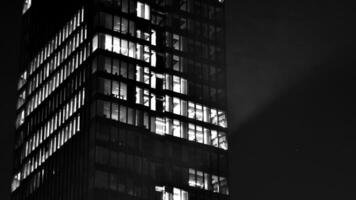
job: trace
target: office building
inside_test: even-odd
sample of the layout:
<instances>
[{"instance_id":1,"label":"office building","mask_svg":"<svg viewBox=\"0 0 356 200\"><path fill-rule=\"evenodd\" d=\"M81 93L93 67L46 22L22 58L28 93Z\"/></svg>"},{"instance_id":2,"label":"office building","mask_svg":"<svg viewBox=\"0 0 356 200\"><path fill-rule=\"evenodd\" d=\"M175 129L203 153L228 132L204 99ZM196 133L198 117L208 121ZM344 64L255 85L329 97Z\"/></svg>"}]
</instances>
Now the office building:
<instances>
[{"instance_id":1,"label":"office building","mask_svg":"<svg viewBox=\"0 0 356 200\"><path fill-rule=\"evenodd\" d=\"M220 0L83 0L74 1L66 0L57 2L41 0L25 0L23 10L23 23L21 65L21 72L19 76L14 166L12 185L12 200L80 200L149 199L160 200L229 199L228 179L227 138L224 25L224 2Z\"/></svg>"}]
</instances>

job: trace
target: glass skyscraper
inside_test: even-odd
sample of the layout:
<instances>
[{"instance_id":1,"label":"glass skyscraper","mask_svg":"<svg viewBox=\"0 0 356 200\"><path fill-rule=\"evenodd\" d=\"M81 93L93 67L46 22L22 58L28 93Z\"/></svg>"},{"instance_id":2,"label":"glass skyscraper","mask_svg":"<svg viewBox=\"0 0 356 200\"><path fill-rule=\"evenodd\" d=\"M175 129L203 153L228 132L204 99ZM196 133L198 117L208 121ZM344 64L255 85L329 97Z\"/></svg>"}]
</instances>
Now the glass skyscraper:
<instances>
[{"instance_id":1,"label":"glass skyscraper","mask_svg":"<svg viewBox=\"0 0 356 200\"><path fill-rule=\"evenodd\" d=\"M14 167L12 186L12 200L88 200L141 199L164 200L222 200L229 199L228 178L226 96L224 2L219 0L64 0L55 2L46 0L25 0L23 10L21 72L19 76Z\"/></svg>"}]
</instances>

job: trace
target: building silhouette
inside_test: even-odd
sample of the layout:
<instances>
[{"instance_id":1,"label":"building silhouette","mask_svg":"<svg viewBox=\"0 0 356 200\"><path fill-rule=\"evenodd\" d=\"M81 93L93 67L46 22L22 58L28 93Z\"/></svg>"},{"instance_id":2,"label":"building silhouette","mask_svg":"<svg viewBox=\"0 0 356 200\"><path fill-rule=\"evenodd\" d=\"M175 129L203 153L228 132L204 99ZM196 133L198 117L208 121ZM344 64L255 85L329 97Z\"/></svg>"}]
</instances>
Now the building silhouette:
<instances>
[{"instance_id":1,"label":"building silhouette","mask_svg":"<svg viewBox=\"0 0 356 200\"><path fill-rule=\"evenodd\" d=\"M23 16L21 72L19 76L14 166L12 185L12 199L55 200L88 199L92 200L131 199L154 199L160 200L229 199L228 179L226 100L224 2L220 0L107 0L75 1L65 0L58 2L39 0L24 0Z\"/></svg>"}]
</instances>

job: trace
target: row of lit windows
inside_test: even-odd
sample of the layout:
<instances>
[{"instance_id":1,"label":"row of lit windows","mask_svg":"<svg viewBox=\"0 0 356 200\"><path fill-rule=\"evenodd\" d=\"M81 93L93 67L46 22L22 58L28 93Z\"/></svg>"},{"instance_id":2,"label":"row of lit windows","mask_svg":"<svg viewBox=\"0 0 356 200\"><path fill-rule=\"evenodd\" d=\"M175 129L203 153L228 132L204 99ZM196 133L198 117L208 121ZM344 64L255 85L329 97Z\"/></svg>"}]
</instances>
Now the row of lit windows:
<instances>
[{"instance_id":1,"label":"row of lit windows","mask_svg":"<svg viewBox=\"0 0 356 200\"><path fill-rule=\"evenodd\" d=\"M17 173L14 177L12 187L12 191L16 190L20 185L22 180L26 178L34 171L39 167L54 153L73 136L80 130L80 116L78 115L74 118L64 127L51 139L46 147L40 149L24 166L21 172ZM43 181L44 175L44 169L36 173L31 176L29 192L29 194L38 188Z\"/></svg>"},{"instance_id":2,"label":"row of lit windows","mask_svg":"<svg viewBox=\"0 0 356 200\"><path fill-rule=\"evenodd\" d=\"M221 193L227 195L229 194L227 182L227 180L225 177L221 177L214 175L190 168L189 171L189 183L188 181L189 186L194 187L195 187L211 191L218 193Z\"/></svg>"},{"instance_id":3,"label":"row of lit windows","mask_svg":"<svg viewBox=\"0 0 356 200\"><path fill-rule=\"evenodd\" d=\"M211 145L218 148L224 149L228 148L226 136L226 132L214 130L198 125L191 123L186 123L179 120L167 118L155 117L153 116L149 117L146 112L144 115L140 114L140 115L133 109L126 106L99 100L97 104L96 113L100 116L125 123L138 126L142 126L154 133L161 135L169 135L208 145ZM141 116L144 119L140 119Z\"/></svg>"},{"instance_id":4,"label":"row of lit windows","mask_svg":"<svg viewBox=\"0 0 356 200\"><path fill-rule=\"evenodd\" d=\"M28 102L27 106L27 110L26 114L27 116L35 109L55 90L67 79L69 75L73 73L75 69L76 69L86 60L89 55L90 54L88 45L76 52L67 63L66 65L65 65L59 70L40 88Z\"/></svg>"},{"instance_id":5,"label":"row of lit windows","mask_svg":"<svg viewBox=\"0 0 356 200\"><path fill-rule=\"evenodd\" d=\"M28 91L29 95L45 80L51 75L53 71L57 69L61 64L64 61L81 45L86 38L87 37L86 28L84 25L77 33L60 48L59 51L52 56L51 57L41 70L36 73L33 78L29 83L29 87Z\"/></svg>"},{"instance_id":6,"label":"row of lit windows","mask_svg":"<svg viewBox=\"0 0 356 200\"><path fill-rule=\"evenodd\" d=\"M74 96L69 102L64 105L63 106L51 119L47 120L47 123L37 130L30 139L27 140L24 147L24 154L22 158L26 157L40 145L45 140L63 124L80 108L84 105L85 94L85 90L83 88L80 92L75 95Z\"/></svg>"},{"instance_id":7,"label":"row of lit windows","mask_svg":"<svg viewBox=\"0 0 356 200\"><path fill-rule=\"evenodd\" d=\"M164 186L155 186L155 190L156 192L160 192L162 196L158 199L165 200L189 200L189 196L187 191L174 187L172 191L170 191Z\"/></svg>"},{"instance_id":8,"label":"row of lit windows","mask_svg":"<svg viewBox=\"0 0 356 200\"><path fill-rule=\"evenodd\" d=\"M123 17L119 16L112 15L107 13L100 12L96 17L97 21L98 21L98 25L110 30L124 34L128 34L132 36L135 36L135 22L127 19ZM156 45L156 31L152 30L151 33L136 28L136 38L144 40L148 42L151 42L151 45Z\"/></svg>"},{"instance_id":9,"label":"row of lit windows","mask_svg":"<svg viewBox=\"0 0 356 200\"><path fill-rule=\"evenodd\" d=\"M22 14L25 14L30 8L32 4L32 0L25 0L24 3L23 7Z\"/></svg>"},{"instance_id":10,"label":"row of lit windows","mask_svg":"<svg viewBox=\"0 0 356 200\"><path fill-rule=\"evenodd\" d=\"M144 18L142 19L150 20L150 6L148 4L144 3L138 1L137 4L137 17Z\"/></svg>"},{"instance_id":11,"label":"row of lit windows","mask_svg":"<svg viewBox=\"0 0 356 200\"><path fill-rule=\"evenodd\" d=\"M51 75L51 72L55 70L63 61L67 59L74 50L86 39L87 35L86 27L82 27L78 33L72 37L73 38L65 43L67 44L60 49L55 55L51 55L61 44L64 41L70 36L72 32L76 30L84 19L84 11L82 8L63 29L56 36L33 60L30 65L30 76L50 55L51 58L43 68L29 81L28 92L27 95L24 89L19 95L18 102L18 108L20 108L24 103L26 99L39 85ZM27 105L27 113L25 110L21 110L18 115L16 121L16 127L20 126L24 123L25 115L27 116L45 99L57 88L59 84L63 82L69 74L83 62L84 58L88 56L89 52L86 52L88 48L85 48L74 55L70 63L73 64L73 68L70 68L70 71L65 69L56 74L39 90L32 97ZM25 84L27 77L27 72L25 71L20 78L19 84L20 88Z\"/></svg>"},{"instance_id":12,"label":"row of lit windows","mask_svg":"<svg viewBox=\"0 0 356 200\"><path fill-rule=\"evenodd\" d=\"M187 117L193 119L220 126L224 128L228 127L227 126L227 122L225 112L196 103L188 101L188 102L177 97L173 97L167 96L165 98L165 111L169 112L173 112L175 114Z\"/></svg>"},{"instance_id":13,"label":"row of lit windows","mask_svg":"<svg viewBox=\"0 0 356 200\"><path fill-rule=\"evenodd\" d=\"M22 180L24 179L40 166L54 153L59 149L80 130L80 117L78 114L76 117L72 118L72 120L68 122L66 126L62 127L55 136L51 138L46 146L39 149L35 155L34 155L24 164L22 172Z\"/></svg>"},{"instance_id":14,"label":"row of lit windows","mask_svg":"<svg viewBox=\"0 0 356 200\"><path fill-rule=\"evenodd\" d=\"M186 139L190 141L213 146L219 148L227 150L228 146L226 136L226 132L214 130L209 128L198 125L191 123L186 123L176 119L172 119L165 117L151 117L151 132L161 135L171 135L177 137Z\"/></svg>"},{"instance_id":15,"label":"row of lit windows","mask_svg":"<svg viewBox=\"0 0 356 200\"><path fill-rule=\"evenodd\" d=\"M139 87L136 87L136 103L141 104L148 107L152 110L157 111L157 101L164 101L163 109L167 112L171 112L175 114L183 116L200 121L220 126L226 129L227 125L226 114L223 111L212 108L196 103L184 100L177 97L172 97L167 95L161 99L158 100L155 94L151 93L148 89L143 89ZM185 87L181 87L181 84L173 82L173 86L177 86L178 89L173 89L174 92L178 92L179 88L180 89ZM183 88L183 92L185 91Z\"/></svg>"},{"instance_id":16,"label":"row of lit windows","mask_svg":"<svg viewBox=\"0 0 356 200\"><path fill-rule=\"evenodd\" d=\"M187 85L187 79L174 75L166 74L162 75L160 74L156 74L150 71L149 67L141 67L138 65L136 65L136 69L133 64L128 63L125 61L121 61L117 59L113 59L105 58L104 63L99 62L98 66L95 60L93 66L93 73L97 70L102 71L116 75L119 75L125 78L134 79L135 74L133 73L136 71L136 81L144 83L149 85L153 88L157 88L162 87L161 89L168 90L178 93L183 94L188 94ZM157 85L158 79L162 80L163 85L161 86Z\"/></svg>"},{"instance_id":17,"label":"row of lit windows","mask_svg":"<svg viewBox=\"0 0 356 200\"><path fill-rule=\"evenodd\" d=\"M126 40L127 39L120 39L120 38L105 34L99 34L93 37L93 51L94 51L99 48L103 49L119 54L140 60L144 61L148 63L151 63L151 66L156 66L156 62L157 62L156 58L156 53L155 51L151 51L149 46L140 44Z\"/></svg>"},{"instance_id":18,"label":"row of lit windows","mask_svg":"<svg viewBox=\"0 0 356 200\"><path fill-rule=\"evenodd\" d=\"M16 190L20 185L21 177L21 173L19 172L17 173L13 176L11 186L11 190L12 192Z\"/></svg>"},{"instance_id":19,"label":"row of lit windows","mask_svg":"<svg viewBox=\"0 0 356 200\"><path fill-rule=\"evenodd\" d=\"M178 76L167 74L164 75L160 74L155 74L154 72L150 72L149 68L147 67L141 67L137 65L136 68L136 81L144 83L148 85L152 88L154 88L172 91L181 94L183 94L188 95L187 80Z\"/></svg>"},{"instance_id":20,"label":"row of lit windows","mask_svg":"<svg viewBox=\"0 0 356 200\"><path fill-rule=\"evenodd\" d=\"M175 114L202 121L216 125L226 128L227 126L226 116L223 111L207 107L200 104L196 104L192 102L188 102L177 97L171 97L166 95L163 100L165 102L163 106L163 110L167 112L171 112ZM99 85L98 92L120 99L127 100L127 84L121 82L108 80L109 79L99 78L98 83ZM156 110L157 106L156 104L157 100L155 94L150 93L148 89L143 89L136 86L136 98L135 102L151 108L151 110Z\"/></svg>"},{"instance_id":21,"label":"row of lit windows","mask_svg":"<svg viewBox=\"0 0 356 200\"><path fill-rule=\"evenodd\" d=\"M68 78L61 88L55 91L47 101L46 103L42 105L40 109L28 118L28 122L26 125L26 129L29 131L26 131L27 135L31 135L34 130L37 130L38 125L47 120L48 117L52 115L54 111L55 111L60 107L69 99L73 97L77 92L78 88L79 90L85 82L85 70L81 70L76 73L70 78Z\"/></svg>"},{"instance_id":22,"label":"row of lit windows","mask_svg":"<svg viewBox=\"0 0 356 200\"><path fill-rule=\"evenodd\" d=\"M156 95L152 93L147 89L143 89L136 86L136 103L141 104L148 107L152 110L157 111L157 101L165 102L162 109L167 112L171 112L175 114L183 116L200 121L220 126L226 129L227 125L227 122L225 113L223 111L212 108L207 107L200 104L191 102L189 101L183 100L177 97L172 97L167 95L161 99L157 99Z\"/></svg>"},{"instance_id":23,"label":"row of lit windows","mask_svg":"<svg viewBox=\"0 0 356 200\"><path fill-rule=\"evenodd\" d=\"M22 160L38 147L38 146L56 131L59 129L59 133L53 138L51 140L46 147L40 149L37 154L26 163L24 167L22 175L22 179L26 178L29 174L39 166L53 153L68 140L78 131L80 130L80 115L71 120L65 127L61 127L84 103L85 92L83 88L77 95L76 95L57 113L43 126L27 141L24 147L22 152L21 159Z\"/></svg>"},{"instance_id":24,"label":"row of lit windows","mask_svg":"<svg viewBox=\"0 0 356 200\"><path fill-rule=\"evenodd\" d=\"M17 87L19 91L25 84L26 84L28 76L26 69L20 76L18 83L18 87Z\"/></svg>"},{"instance_id":25,"label":"row of lit windows","mask_svg":"<svg viewBox=\"0 0 356 200\"><path fill-rule=\"evenodd\" d=\"M80 26L83 21L84 23L84 8L82 8L76 13L70 21L66 23L66 24L52 39L30 63L29 75L32 75L33 72L51 55L71 34L76 28Z\"/></svg>"}]
</instances>

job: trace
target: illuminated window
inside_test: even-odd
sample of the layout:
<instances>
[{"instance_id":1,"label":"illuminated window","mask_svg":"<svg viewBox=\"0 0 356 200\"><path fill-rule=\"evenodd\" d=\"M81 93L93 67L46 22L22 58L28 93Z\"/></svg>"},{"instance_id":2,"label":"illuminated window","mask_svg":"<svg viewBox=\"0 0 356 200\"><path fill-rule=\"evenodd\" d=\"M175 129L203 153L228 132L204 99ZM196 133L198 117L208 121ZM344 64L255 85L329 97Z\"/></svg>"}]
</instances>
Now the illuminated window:
<instances>
[{"instance_id":1,"label":"illuminated window","mask_svg":"<svg viewBox=\"0 0 356 200\"><path fill-rule=\"evenodd\" d=\"M157 56L156 52L152 50L151 62L151 66L155 67L157 64Z\"/></svg>"},{"instance_id":2,"label":"illuminated window","mask_svg":"<svg viewBox=\"0 0 356 200\"><path fill-rule=\"evenodd\" d=\"M208 122L209 124L210 120L209 116L210 114L210 109L204 106L203 109L203 120L204 122Z\"/></svg>"},{"instance_id":3,"label":"illuminated window","mask_svg":"<svg viewBox=\"0 0 356 200\"><path fill-rule=\"evenodd\" d=\"M203 109L202 105L196 104L196 119L202 121L203 119Z\"/></svg>"},{"instance_id":4,"label":"illuminated window","mask_svg":"<svg viewBox=\"0 0 356 200\"><path fill-rule=\"evenodd\" d=\"M137 13L137 17L143 18L147 20L150 20L150 9L149 5L144 3L138 2L137 3L137 7L136 11Z\"/></svg>"},{"instance_id":5,"label":"illuminated window","mask_svg":"<svg viewBox=\"0 0 356 200\"><path fill-rule=\"evenodd\" d=\"M203 128L200 126L196 126L196 141L200 143L204 143L203 139L204 141Z\"/></svg>"},{"instance_id":6,"label":"illuminated window","mask_svg":"<svg viewBox=\"0 0 356 200\"><path fill-rule=\"evenodd\" d=\"M156 199L163 200L188 200L189 198L188 192L178 188L175 188L175 187L170 190L164 186L155 186L155 191L162 194L161 195L159 198Z\"/></svg>"},{"instance_id":7,"label":"illuminated window","mask_svg":"<svg viewBox=\"0 0 356 200\"><path fill-rule=\"evenodd\" d=\"M224 132L219 132L219 136L218 134L219 140L219 148L221 148L226 150L228 149L228 145L226 137L226 133Z\"/></svg>"},{"instance_id":8,"label":"illuminated window","mask_svg":"<svg viewBox=\"0 0 356 200\"><path fill-rule=\"evenodd\" d=\"M212 178L212 182L213 192L219 192L219 183L218 176L213 175Z\"/></svg>"},{"instance_id":9,"label":"illuminated window","mask_svg":"<svg viewBox=\"0 0 356 200\"><path fill-rule=\"evenodd\" d=\"M173 99L173 113L180 115L181 113L180 114L181 110L181 104L180 99L179 99L175 97Z\"/></svg>"},{"instance_id":10,"label":"illuminated window","mask_svg":"<svg viewBox=\"0 0 356 200\"><path fill-rule=\"evenodd\" d=\"M120 39L115 37L114 36L113 43L113 52L120 54L120 47L121 49L120 43Z\"/></svg>"},{"instance_id":11,"label":"illuminated window","mask_svg":"<svg viewBox=\"0 0 356 200\"><path fill-rule=\"evenodd\" d=\"M137 104L142 104L143 102L143 89L142 89L138 87L136 87L136 99L135 97L136 101Z\"/></svg>"},{"instance_id":12,"label":"illuminated window","mask_svg":"<svg viewBox=\"0 0 356 200\"><path fill-rule=\"evenodd\" d=\"M121 39L121 54L124 55L128 56L128 41L123 39Z\"/></svg>"},{"instance_id":13,"label":"illuminated window","mask_svg":"<svg viewBox=\"0 0 356 200\"><path fill-rule=\"evenodd\" d=\"M156 31L155 30L152 30L151 39L151 45L154 45L155 47L157 38Z\"/></svg>"},{"instance_id":14,"label":"illuminated window","mask_svg":"<svg viewBox=\"0 0 356 200\"><path fill-rule=\"evenodd\" d=\"M27 79L27 71L26 71L22 73L19 80L18 85L18 89L21 89L24 84L26 83Z\"/></svg>"},{"instance_id":15,"label":"illuminated window","mask_svg":"<svg viewBox=\"0 0 356 200\"><path fill-rule=\"evenodd\" d=\"M151 96L150 101L151 99L150 106L151 110L154 110L155 112L156 108L156 100L157 102L156 95L152 93L151 92Z\"/></svg>"},{"instance_id":16,"label":"illuminated window","mask_svg":"<svg viewBox=\"0 0 356 200\"><path fill-rule=\"evenodd\" d=\"M194 169L189 169L189 181L188 182L189 186L195 187L196 186L196 182L195 171Z\"/></svg>"},{"instance_id":17,"label":"illuminated window","mask_svg":"<svg viewBox=\"0 0 356 200\"><path fill-rule=\"evenodd\" d=\"M188 140L193 141L195 141L195 126L193 124L189 124L188 127Z\"/></svg>"},{"instance_id":18,"label":"illuminated window","mask_svg":"<svg viewBox=\"0 0 356 200\"><path fill-rule=\"evenodd\" d=\"M196 171L196 187L203 188L204 188L204 179L203 172L201 171Z\"/></svg>"},{"instance_id":19,"label":"illuminated window","mask_svg":"<svg viewBox=\"0 0 356 200\"><path fill-rule=\"evenodd\" d=\"M108 35L105 35L105 41L104 46L106 51L107 50L112 51L113 47L112 42L113 44L112 38L113 40L112 36Z\"/></svg>"},{"instance_id":20,"label":"illuminated window","mask_svg":"<svg viewBox=\"0 0 356 200\"><path fill-rule=\"evenodd\" d=\"M176 34L173 34L173 47L174 49L179 51L183 51L183 37Z\"/></svg>"},{"instance_id":21,"label":"illuminated window","mask_svg":"<svg viewBox=\"0 0 356 200\"><path fill-rule=\"evenodd\" d=\"M150 95L149 90L145 89L143 91L143 105L147 106L148 108L150 105Z\"/></svg>"},{"instance_id":22,"label":"illuminated window","mask_svg":"<svg viewBox=\"0 0 356 200\"><path fill-rule=\"evenodd\" d=\"M218 125L225 128L227 127L227 122L225 113L222 111L218 111Z\"/></svg>"},{"instance_id":23,"label":"illuminated window","mask_svg":"<svg viewBox=\"0 0 356 200\"><path fill-rule=\"evenodd\" d=\"M23 14L27 12L27 10L31 7L32 3L32 0L25 0L24 3L22 14L23 12Z\"/></svg>"},{"instance_id":24,"label":"illuminated window","mask_svg":"<svg viewBox=\"0 0 356 200\"><path fill-rule=\"evenodd\" d=\"M215 109L211 109L211 114L210 119L211 123L216 124L218 123L217 118L218 118L217 115L217 110Z\"/></svg>"},{"instance_id":25,"label":"illuminated window","mask_svg":"<svg viewBox=\"0 0 356 200\"><path fill-rule=\"evenodd\" d=\"M218 138L217 131L215 130L211 130L211 142L213 146L218 147Z\"/></svg>"},{"instance_id":26,"label":"illuminated window","mask_svg":"<svg viewBox=\"0 0 356 200\"><path fill-rule=\"evenodd\" d=\"M162 135L164 135L166 132L166 126L164 118L162 118L156 117L155 125L156 127L156 133Z\"/></svg>"},{"instance_id":27,"label":"illuminated window","mask_svg":"<svg viewBox=\"0 0 356 200\"><path fill-rule=\"evenodd\" d=\"M119 120L119 108L117 104L112 104L112 110L111 108L112 112L111 118L114 120Z\"/></svg>"},{"instance_id":28,"label":"illuminated window","mask_svg":"<svg viewBox=\"0 0 356 200\"><path fill-rule=\"evenodd\" d=\"M190 102L188 102L188 117L194 119L195 117L195 108L194 103Z\"/></svg>"},{"instance_id":29,"label":"illuminated window","mask_svg":"<svg viewBox=\"0 0 356 200\"><path fill-rule=\"evenodd\" d=\"M181 122L178 120L173 120L173 127L172 125L173 132L173 136L177 137L181 137Z\"/></svg>"},{"instance_id":30,"label":"illuminated window","mask_svg":"<svg viewBox=\"0 0 356 200\"><path fill-rule=\"evenodd\" d=\"M18 173L14 176L12 181L11 190L12 192L16 190L20 185L21 178L21 174L20 172Z\"/></svg>"},{"instance_id":31,"label":"illuminated window","mask_svg":"<svg viewBox=\"0 0 356 200\"><path fill-rule=\"evenodd\" d=\"M120 99L127 100L127 84L121 82L120 85Z\"/></svg>"},{"instance_id":32,"label":"illuminated window","mask_svg":"<svg viewBox=\"0 0 356 200\"><path fill-rule=\"evenodd\" d=\"M188 200L188 192L185 191L177 188L173 188L173 200Z\"/></svg>"},{"instance_id":33,"label":"illuminated window","mask_svg":"<svg viewBox=\"0 0 356 200\"><path fill-rule=\"evenodd\" d=\"M21 126L24 122L25 118L25 111L23 110L18 114L16 122L16 127L17 127Z\"/></svg>"},{"instance_id":34,"label":"illuminated window","mask_svg":"<svg viewBox=\"0 0 356 200\"><path fill-rule=\"evenodd\" d=\"M136 81L141 82L143 82L143 68L137 65L136 68Z\"/></svg>"},{"instance_id":35,"label":"illuminated window","mask_svg":"<svg viewBox=\"0 0 356 200\"><path fill-rule=\"evenodd\" d=\"M113 81L112 84L112 93L115 98L119 98L120 90L119 82L115 81Z\"/></svg>"},{"instance_id":36,"label":"illuminated window","mask_svg":"<svg viewBox=\"0 0 356 200\"><path fill-rule=\"evenodd\" d=\"M204 128L204 144L211 145L211 136L210 129Z\"/></svg>"}]
</instances>

